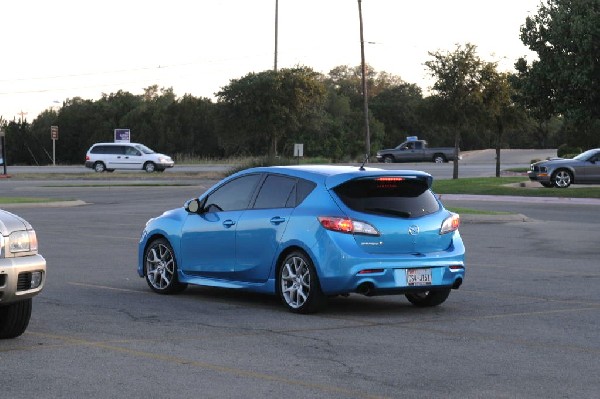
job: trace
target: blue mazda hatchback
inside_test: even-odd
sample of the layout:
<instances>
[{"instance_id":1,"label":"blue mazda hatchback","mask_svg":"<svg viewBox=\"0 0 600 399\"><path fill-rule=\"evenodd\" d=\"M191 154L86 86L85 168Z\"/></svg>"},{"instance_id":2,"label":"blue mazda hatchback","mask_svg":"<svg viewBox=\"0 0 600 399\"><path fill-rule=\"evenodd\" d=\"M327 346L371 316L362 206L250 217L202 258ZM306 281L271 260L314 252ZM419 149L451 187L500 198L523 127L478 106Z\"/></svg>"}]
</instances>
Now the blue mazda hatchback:
<instances>
[{"instance_id":1,"label":"blue mazda hatchback","mask_svg":"<svg viewBox=\"0 0 600 399\"><path fill-rule=\"evenodd\" d=\"M423 307L439 305L445 301L452 290L461 287L465 274L465 249L458 229L460 222L459 216L445 209L431 190L432 178L428 173L410 170L387 170L346 166L285 166L248 169L224 179L198 198L187 201L183 207L169 211L147 222L139 243L138 275L145 278L151 290L163 294L178 293L190 284L276 294L291 312L313 313L323 306L327 297L355 293L366 295L403 294L414 305Z\"/></svg>"}]
</instances>

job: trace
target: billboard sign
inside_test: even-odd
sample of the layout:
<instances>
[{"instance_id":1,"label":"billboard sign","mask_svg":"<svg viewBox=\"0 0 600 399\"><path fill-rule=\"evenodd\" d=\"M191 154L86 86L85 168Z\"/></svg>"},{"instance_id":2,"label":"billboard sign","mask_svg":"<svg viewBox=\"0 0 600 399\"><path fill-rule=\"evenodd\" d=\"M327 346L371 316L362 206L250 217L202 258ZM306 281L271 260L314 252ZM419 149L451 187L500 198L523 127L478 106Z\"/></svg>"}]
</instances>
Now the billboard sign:
<instances>
[{"instance_id":1,"label":"billboard sign","mask_svg":"<svg viewBox=\"0 0 600 399\"><path fill-rule=\"evenodd\" d=\"M130 141L130 129L114 129L114 142L117 143L129 143Z\"/></svg>"}]
</instances>

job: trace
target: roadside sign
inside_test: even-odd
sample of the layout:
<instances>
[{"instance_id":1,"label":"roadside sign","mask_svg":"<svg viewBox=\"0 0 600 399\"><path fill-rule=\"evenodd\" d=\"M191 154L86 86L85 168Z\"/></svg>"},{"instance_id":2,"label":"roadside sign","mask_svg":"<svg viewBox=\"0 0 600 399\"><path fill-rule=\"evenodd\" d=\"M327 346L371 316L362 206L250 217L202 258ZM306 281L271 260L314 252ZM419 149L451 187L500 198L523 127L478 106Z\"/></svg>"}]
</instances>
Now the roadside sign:
<instances>
[{"instance_id":1,"label":"roadside sign","mask_svg":"<svg viewBox=\"0 0 600 399\"><path fill-rule=\"evenodd\" d=\"M294 144L294 157L303 157L303 144Z\"/></svg>"},{"instance_id":2,"label":"roadside sign","mask_svg":"<svg viewBox=\"0 0 600 399\"><path fill-rule=\"evenodd\" d=\"M117 143L129 143L130 141L130 129L124 129L120 128L118 129L114 129L114 142Z\"/></svg>"},{"instance_id":3,"label":"roadside sign","mask_svg":"<svg viewBox=\"0 0 600 399\"><path fill-rule=\"evenodd\" d=\"M54 140L58 140L58 126L51 126L51 139Z\"/></svg>"}]
</instances>

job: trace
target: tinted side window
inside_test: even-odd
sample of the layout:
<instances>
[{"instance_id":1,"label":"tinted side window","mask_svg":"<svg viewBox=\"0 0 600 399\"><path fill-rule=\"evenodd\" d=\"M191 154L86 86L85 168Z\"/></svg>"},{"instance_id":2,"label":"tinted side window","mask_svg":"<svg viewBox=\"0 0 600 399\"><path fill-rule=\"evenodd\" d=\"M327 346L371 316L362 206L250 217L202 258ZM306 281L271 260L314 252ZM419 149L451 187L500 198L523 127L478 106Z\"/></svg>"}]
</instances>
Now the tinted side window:
<instances>
[{"instance_id":1,"label":"tinted side window","mask_svg":"<svg viewBox=\"0 0 600 399\"><path fill-rule=\"evenodd\" d=\"M298 206L313 190L316 186L316 184L307 180L299 179L296 190L296 193L295 206Z\"/></svg>"},{"instance_id":2,"label":"tinted side window","mask_svg":"<svg viewBox=\"0 0 600 399\"><path fill-rule=\"evenodd\" d=\"M107 146L99 145L98 146L94 146L90 151L91 153L98 154L103 154L107 153Z\"/></svg>"},{"instance_id":3,"label":"tinted side window","mask_svg":"<svg viewBox=\"0 0 600 399\"><path fill-rule=\"evenodd\" d=\"M349 181L335 188L334 191L349 208L361 212L409 218L422 216L433 213L439 210L439 204L425 182L420 180L395 180L387 178L363 179Z\"/></svg>"},{"instance_id":4,"label":"tinted side window","mask_svg":"<svg viewBox=\"0 0 600 399\"><path fill-rule=\"evenodd\" d=\"M206 207L209 212L218 211L242 210L247 208L255 190L256 186L262 175L256 174L240 177L225 184L209 195L206 203Z\"/></svg>"},{"instance_id":5,"label":"tinted side window","mask_svg":"<svg viewBox=\"0 0 600 399\"><path fill-rule=\"evenodd\" d=\"M93 147L90 152L96 154L115 154L120 155L124 154L125 149L123 146L105 145L99 145Z\"/></svg>"},{"instance_id":6,"label":"tinted side window","mask_svg":"<svg viewBox=\"0 0 600 399\"><path fill-rule=\"evenodd\" d=\"M254 209L279 208L284 208L289 201L290 196L295 193L294 187L297 179L274 175L269 175L265 180L258 195L254 205ZM295 201L293 203L295 206Z\"/></svg>"}]
</instances>

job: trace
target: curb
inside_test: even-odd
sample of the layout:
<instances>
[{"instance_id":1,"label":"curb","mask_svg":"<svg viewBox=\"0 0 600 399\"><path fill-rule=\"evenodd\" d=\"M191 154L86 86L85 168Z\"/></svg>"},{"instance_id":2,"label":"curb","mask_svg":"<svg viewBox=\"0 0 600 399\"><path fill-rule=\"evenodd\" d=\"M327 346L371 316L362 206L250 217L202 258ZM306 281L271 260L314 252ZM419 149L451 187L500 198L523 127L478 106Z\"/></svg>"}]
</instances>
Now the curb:
<instances>
[{"instance_id":1,"label":"curb","mask_svg":"<svg viewBox=\"0 0 600 399\"><path fill-rule=\"evenodd\" d=\"M443 201L448 200L482 201L491 202L508 202L531 203L546 204L550 203L561 204L586 205L600 205L600 199L594 198L577 198L555 197L533 197L511 196L496 196L480 195L458 194L437 194L438 198Z\"/></svg>"},{"instance_id":2,"label":"curb","mask_svg":"<svg viewBox=\"0 0 600 399\"><path fill-rule=\"evenodd\" d=\"M23 208L52 208L69 207L86 205L89 203L79 200L74 200L72 201L63 201L41 202L19 203L14 203L0 204L0 209Z\"/></svg>"},{"instance_id":3,"label":"curb","mask_svg":"<svg viewBox=\"0 0 600 399\"><path fill-rule=\"evenodd\" d=\"M469 223L467 224L476 223L498 223L521 222L533 222L534 220L522 214L510 214L490 215L468 214L460 214L461 223Z\"/></svg>"}]
</instances>

